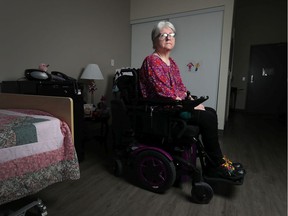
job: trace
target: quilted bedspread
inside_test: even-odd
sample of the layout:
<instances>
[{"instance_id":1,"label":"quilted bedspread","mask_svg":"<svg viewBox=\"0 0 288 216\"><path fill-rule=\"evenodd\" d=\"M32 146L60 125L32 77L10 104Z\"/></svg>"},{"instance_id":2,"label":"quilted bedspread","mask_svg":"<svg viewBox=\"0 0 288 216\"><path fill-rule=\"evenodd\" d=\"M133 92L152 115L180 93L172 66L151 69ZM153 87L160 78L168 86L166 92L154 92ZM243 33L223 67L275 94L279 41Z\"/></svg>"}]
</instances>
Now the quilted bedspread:
<instances>
[{"instance_id":1,"label":"quilted bedspread","mask_svg":"<svg viewBox=\"0 0 288 216\"><path fill-rule=\"evenodd\" d=\"M23 197L37 192L54 183L66 180L75 180L80 178L80 174L79 165L74 147L70 130L66 123L44 112L32 110L0 110L0 205Z\"/></svg>"}]
</instances>

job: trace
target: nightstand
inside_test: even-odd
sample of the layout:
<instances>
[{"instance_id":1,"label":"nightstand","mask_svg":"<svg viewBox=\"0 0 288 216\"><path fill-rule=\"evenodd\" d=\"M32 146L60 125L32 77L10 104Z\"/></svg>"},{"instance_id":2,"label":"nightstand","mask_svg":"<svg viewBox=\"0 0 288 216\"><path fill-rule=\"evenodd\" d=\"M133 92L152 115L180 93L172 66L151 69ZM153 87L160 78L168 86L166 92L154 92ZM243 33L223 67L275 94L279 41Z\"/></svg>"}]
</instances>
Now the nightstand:
<instances>
[{"instance_id":1,"label":"nightstand","mask_svg":"<svg viewBox=\"0 0 288 216\"><path fill-rule=\"evenodd\" d=\"M108 108L104 110L97 110L97 109L93 112L91 117L86 117L84 118L87 131L86 130L86 135L85 140L90 139L92 138L97 140L98 141L104 146L106 154L108 152L107 141L109 129L109 123L110 115L109 108ZM97 133L95 136L95 132L97 131ZM101 129L100 130L100 131L97 130ZM93 134L93 136L90 135Z\"/></svg>"}]
</instances>

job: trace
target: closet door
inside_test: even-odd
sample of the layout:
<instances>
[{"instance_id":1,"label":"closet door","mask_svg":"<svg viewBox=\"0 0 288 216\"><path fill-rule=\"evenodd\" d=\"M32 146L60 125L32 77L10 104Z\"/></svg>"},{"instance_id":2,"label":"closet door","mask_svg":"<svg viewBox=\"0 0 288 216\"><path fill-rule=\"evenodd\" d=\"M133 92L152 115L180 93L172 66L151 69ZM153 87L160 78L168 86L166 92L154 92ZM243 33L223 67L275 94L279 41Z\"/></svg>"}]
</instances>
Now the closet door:
<instances>
[{"instance_id":1,"label":"closet door","mask_svg":"<svg viewBox=\"0 0 288 216\"><path fill-rule=\"evenodd\" d=\"M223 7L210 10L204 10L188 13L177 14L165 17L159 17L153 20L148 20L132 24L131 67L140 68L145 57L153 52L151 37L151 31L156 23L161 20L169 20L174 24L177 32L176 35L176 44L170 56L174 58L181 72L183 81L187 88L193 95L202 96L209 96L209 100L204 103L205 106L209 106L217 109L217 99L219 78L222 30L223 14Z\"/></svg>"}]
</instances>

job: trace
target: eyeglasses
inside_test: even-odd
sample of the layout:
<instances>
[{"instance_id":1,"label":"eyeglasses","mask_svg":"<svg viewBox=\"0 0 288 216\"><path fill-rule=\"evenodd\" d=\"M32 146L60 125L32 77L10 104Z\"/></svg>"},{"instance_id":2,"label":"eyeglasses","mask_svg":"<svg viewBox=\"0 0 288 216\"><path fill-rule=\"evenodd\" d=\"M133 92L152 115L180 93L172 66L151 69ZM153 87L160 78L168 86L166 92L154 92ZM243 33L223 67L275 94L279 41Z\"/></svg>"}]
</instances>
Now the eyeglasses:
<instances>
[{"instance_id":1,"label":"eyeglasses","mask_svg":"<svg viewBox=\"0 0 288 216\"><path fill-rule=\"evenodd\" d=\"M159 38L162 40L163 40L167 38L168 38L168 36L171 38L173 38L177 35L174 33L169 33L171 34L165 33L161 34L159 34Z\"/></svg>"}]
</instances>

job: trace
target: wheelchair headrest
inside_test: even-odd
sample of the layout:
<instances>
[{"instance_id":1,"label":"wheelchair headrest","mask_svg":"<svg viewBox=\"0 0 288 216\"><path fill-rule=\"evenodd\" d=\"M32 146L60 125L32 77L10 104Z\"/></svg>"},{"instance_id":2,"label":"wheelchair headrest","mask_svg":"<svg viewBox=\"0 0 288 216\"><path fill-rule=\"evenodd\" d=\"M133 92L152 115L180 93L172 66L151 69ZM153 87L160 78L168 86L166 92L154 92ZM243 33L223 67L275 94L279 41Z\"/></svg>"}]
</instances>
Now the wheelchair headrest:
<instances>
[{"instance_id":1,"label":"wheelchair headrest","mask_svg":"<svg viewBox=\"0 0 288 216\"><path fill-rule=\"evenodd\" d=\"M123 99L126 104L136 103L139 97L140 93L139 88L139 84L138 75L139 69L131 68L133 69L130 68L126 69L122 69L119 71L117 71L114 77L113 82L113 91L116 95L116 93L120 93L120 97Z\"/></svg>"}]
</instances>

